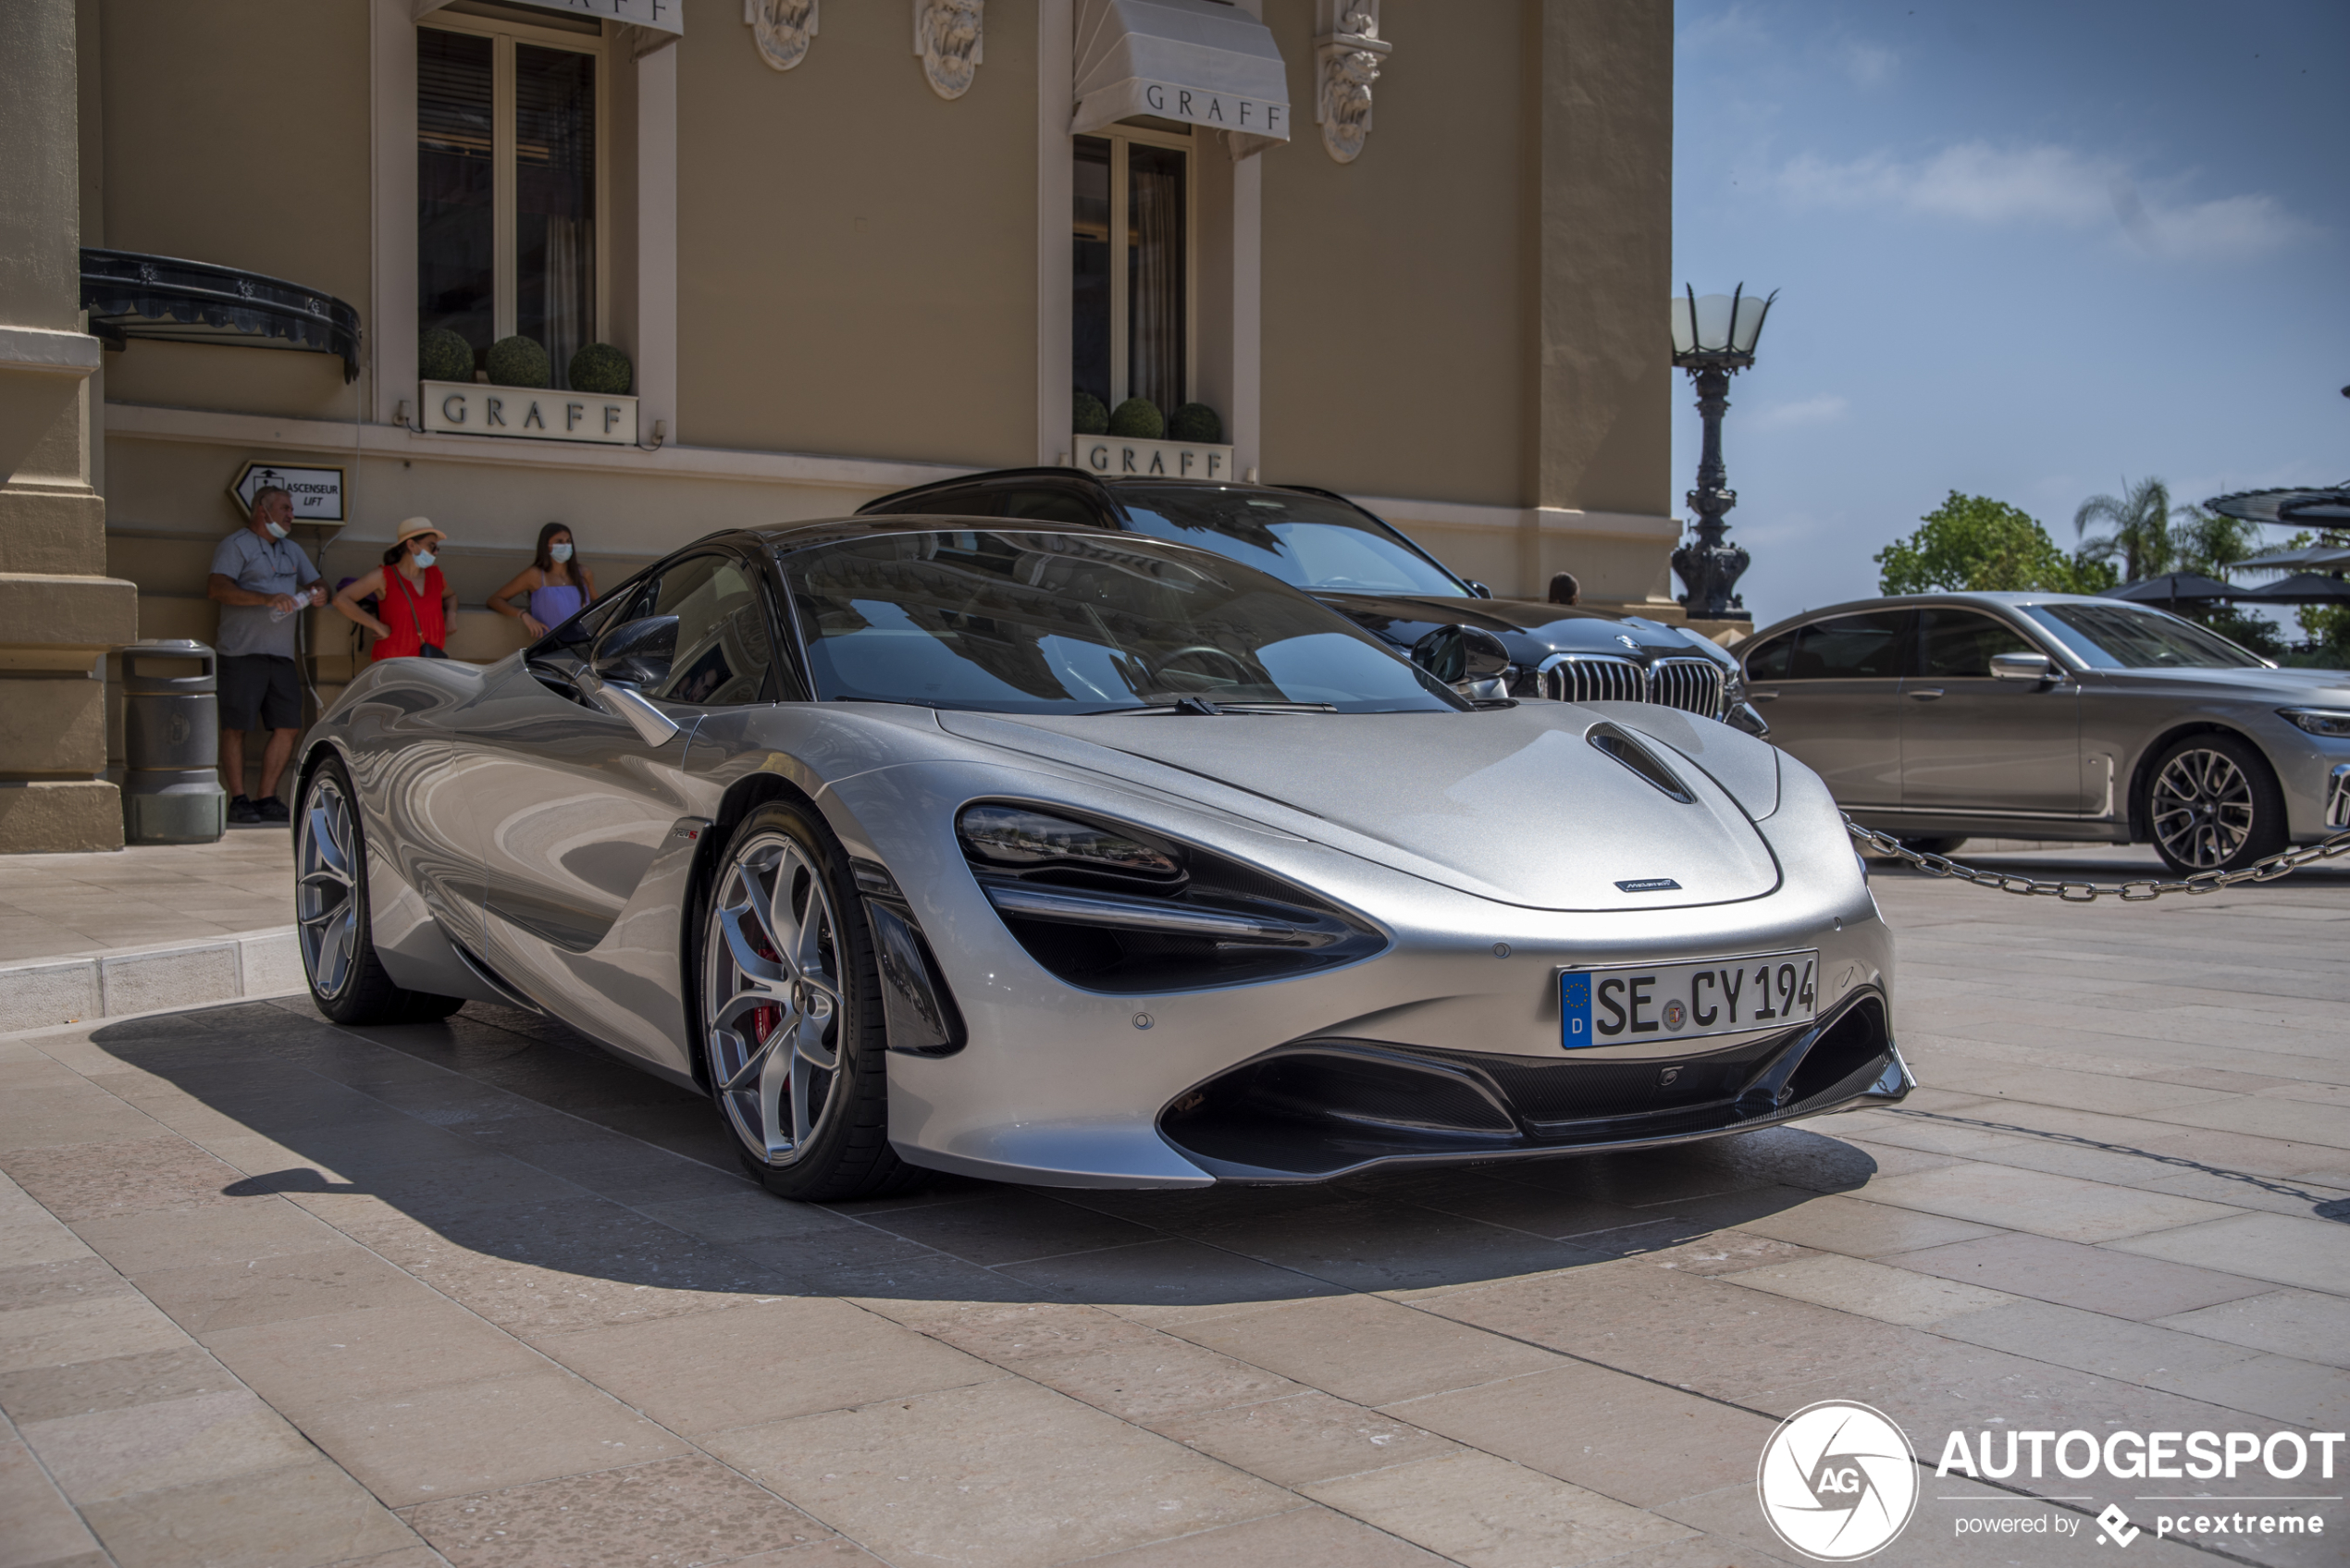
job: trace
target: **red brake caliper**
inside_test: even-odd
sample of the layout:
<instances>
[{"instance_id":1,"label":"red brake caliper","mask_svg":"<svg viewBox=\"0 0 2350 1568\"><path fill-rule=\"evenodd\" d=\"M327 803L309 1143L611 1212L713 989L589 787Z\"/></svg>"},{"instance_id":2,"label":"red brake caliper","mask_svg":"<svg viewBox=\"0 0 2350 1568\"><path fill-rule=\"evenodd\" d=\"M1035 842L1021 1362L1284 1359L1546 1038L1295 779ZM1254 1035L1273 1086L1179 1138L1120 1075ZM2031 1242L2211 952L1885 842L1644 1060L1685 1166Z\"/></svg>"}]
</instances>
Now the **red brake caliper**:
<instances>
[{"instance_id":1,"label":"red brake caliper","mask_svg":"<svg viewBox=\"0 0 2350 1568\"><path fill-rule=\"evenodd\" d=\"M763 1004L752 1008L753 1049L764 1044L779 1025L783 1011L779 1004ZM773 951L762 930L750 932L750 945L760 957L780 963L780 955Z\"/></svg>"}]
</instances>

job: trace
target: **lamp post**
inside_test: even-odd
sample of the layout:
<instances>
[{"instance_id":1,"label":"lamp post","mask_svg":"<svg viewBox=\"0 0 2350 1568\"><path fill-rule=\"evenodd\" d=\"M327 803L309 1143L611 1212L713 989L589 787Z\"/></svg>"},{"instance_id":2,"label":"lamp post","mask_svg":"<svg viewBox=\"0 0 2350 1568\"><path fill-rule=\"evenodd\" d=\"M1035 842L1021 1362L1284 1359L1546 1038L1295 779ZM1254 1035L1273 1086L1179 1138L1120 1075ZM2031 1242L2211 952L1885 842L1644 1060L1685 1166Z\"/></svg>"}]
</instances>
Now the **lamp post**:
<instances>
[{"instance_id":1,"label":"lamp post","mask_svg":"<svg viewBox=\"0 0 2350 1568\"><path fill-rule=\"evenodd\" d=\"M1727 488L1720 436L1730 376L1754 364L1754 349L1775 293L1766 298L1745 299L1741 284L1734 294L1696 297L1691 288L1671 302L1673 364L1691 375L1704 431L1696 487L1685 498L1697 515L1694 538L1675 550L1671 563L1688 589L1679 599L1689 617L1702 619L1745 619L1742 601L1732 590L1750 561L1745 548L1726 542L1724 514L1736 505L1736 492Z\"/></svg>"}]
</instances>

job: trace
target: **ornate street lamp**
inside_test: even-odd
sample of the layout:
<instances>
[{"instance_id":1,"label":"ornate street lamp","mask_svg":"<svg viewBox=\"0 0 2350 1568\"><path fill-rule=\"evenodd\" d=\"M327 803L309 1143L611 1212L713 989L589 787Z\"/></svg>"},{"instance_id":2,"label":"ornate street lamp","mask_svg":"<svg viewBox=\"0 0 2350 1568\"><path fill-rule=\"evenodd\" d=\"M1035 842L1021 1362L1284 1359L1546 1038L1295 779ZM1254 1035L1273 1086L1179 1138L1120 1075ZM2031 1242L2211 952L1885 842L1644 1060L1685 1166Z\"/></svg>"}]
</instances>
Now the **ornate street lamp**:
<instances>
[{"instance_id":1,"label":"ornate street lamp","mask_svg":"<svg viewBox=\"0 0 2350 1568\"><path fill-rule=\"evenodd\" d=\"M1746 619L1742 600L1732 589L1750 562L1745 548L1725 542L1724 514L1736 504L1736 492L1727 488L1719 434L1731 375L1754 364L1754 350L1768 310L1775 296L1748 300L1740 284L1735 294L1698 297L1685 286L1685 296L1671 301L1673 364L1689 374L1697 390L1704 434L1696 487L1685 498L1698 517L1695 538L1676 549L1671 563L1688 588L1679 599L1690 617L1701 619Z\"/></svg>"}]
</instances>

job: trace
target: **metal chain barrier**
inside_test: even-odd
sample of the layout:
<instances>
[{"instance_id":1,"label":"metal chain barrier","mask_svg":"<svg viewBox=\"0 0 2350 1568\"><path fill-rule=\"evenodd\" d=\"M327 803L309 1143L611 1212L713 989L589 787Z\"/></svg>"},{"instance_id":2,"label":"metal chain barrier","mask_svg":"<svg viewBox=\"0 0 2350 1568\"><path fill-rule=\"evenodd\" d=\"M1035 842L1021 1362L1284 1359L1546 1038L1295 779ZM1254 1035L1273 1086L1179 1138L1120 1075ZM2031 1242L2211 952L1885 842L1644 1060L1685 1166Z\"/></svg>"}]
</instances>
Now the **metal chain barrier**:
<instances>
[{"instance_id":1,"label":"metal chain barrier","mask_svg":"<svg viewBox=\"0 0 2350 1568\"><path fill-rule=\"evenodd\" d=\"M1851 836L1864 846L1912 866L1929 876L1955 880L2024 896L2054 896L2067 902L2090 903L2109 895L2127 902L2152 900L2167 894L2202 895L2241 883L2276 880L2302 867L2350 854L2350 831L2341 832L2319 843L2289 849L2233 871L2203 871L2180 880L2146 879L2108 885L2082 882L2047 881L2017 873L2001 873L1967 866L1943 856L1911 850L1891 834L1861 826L1847 816L1844 821Z\"/></svg>"}]
</instances>

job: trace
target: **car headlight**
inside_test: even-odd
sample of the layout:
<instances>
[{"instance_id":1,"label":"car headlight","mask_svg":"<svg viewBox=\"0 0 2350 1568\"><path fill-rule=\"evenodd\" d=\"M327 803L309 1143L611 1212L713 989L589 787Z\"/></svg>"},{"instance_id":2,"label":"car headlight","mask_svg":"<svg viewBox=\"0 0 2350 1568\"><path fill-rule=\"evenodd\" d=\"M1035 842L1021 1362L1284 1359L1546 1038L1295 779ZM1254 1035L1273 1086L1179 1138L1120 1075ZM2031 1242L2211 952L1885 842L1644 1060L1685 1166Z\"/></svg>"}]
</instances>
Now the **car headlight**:
<instances>
[{"instance_id":1,"label":"car headlight","mask_svg":"<svg viewBox=\"0 0 2350 1568\"><path fill-rule=\"evenodd\" d=\"M1146 843L1116 830L1011 805L982 804L966 808L958 818L958 833L968 858L982 864L1012 871L1032 871L1056 868L1158 881L1178 881L1185 874L1180 854Z\"/></svg>"},{"instance_id":2,"label":"car headlight","mask_svg":"<svg viewBox=\"0 0 2350 1568\"><path fill-rule=\"evenodd\" d=\"M2287 709L2279 710L2281 715L2306 732L2318 735L2334 738L2350 738L2350 710L2320 709Z\"/></svg>"}]
</instances>

